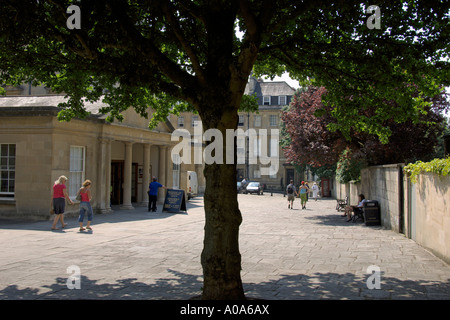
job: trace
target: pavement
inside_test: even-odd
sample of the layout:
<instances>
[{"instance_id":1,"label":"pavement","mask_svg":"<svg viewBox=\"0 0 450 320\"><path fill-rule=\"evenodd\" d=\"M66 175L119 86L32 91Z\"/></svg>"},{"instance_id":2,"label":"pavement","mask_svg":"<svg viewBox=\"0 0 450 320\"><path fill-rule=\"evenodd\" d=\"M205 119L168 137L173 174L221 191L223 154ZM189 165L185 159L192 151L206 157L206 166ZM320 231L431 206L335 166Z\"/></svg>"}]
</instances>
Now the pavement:
<instances>
[{"instance_id":1,"label":"pavement","mask_svg":"<svg viewBox=\"0 0 450 320\"><path fill-rule=\"evenodd\" d=\"M187 202L187 213L161 213L161 204L157 213L147 212L146 208L138 207L133 210L116 210L110 214L95 215L91 232L79 232L76 218L66 218L68 228L51 232L51 221L28 222L20 221L0 221L0 300L92 299L173 300L188 300L200 295L202 286L202 271L200 261L203 239L204 216L203 199L199 196ZM409 299L450 300L450 266L413 241L402 235L378 226L366 226L360 222L346 222L335 209L335 199L322 199L308 202L306 210L300 210L300 200L296 199L294 209L287 209L287 198L280 194L238 195L243 221L240 231L240 248L242 256L242 279L246 297L271 300L336 299L354 300L375 299Z\"/></svg>"}]
</instances>

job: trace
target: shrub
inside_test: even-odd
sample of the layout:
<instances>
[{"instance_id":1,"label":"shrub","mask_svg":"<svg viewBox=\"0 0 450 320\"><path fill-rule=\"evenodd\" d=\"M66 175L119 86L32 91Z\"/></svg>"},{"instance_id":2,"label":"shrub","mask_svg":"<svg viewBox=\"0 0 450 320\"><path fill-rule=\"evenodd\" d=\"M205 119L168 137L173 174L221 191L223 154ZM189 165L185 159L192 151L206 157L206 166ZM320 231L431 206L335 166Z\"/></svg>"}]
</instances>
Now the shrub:
<instances>
[{"instance_id":1,"label":"shrub","mask_svg":"<svg viewBox=\"0 0 450 320\"><path fill-rule=\"evenodd\" d=\"M359 182L361 179L361 169L365 166L365 162L360 159L356 159L349 148L346 148L342 153L337 164L336 173L336 177L339 183L344 184L349 182L353 180L354 181Z\"/></svg>"},{"instance_id":2,"label":"shrub","mask_svg":"<svg viewBox=\"0 0 450 320\"><path fill-rule=\"evenodd\" d=\"M440 176L447 176L450 172L450 156L444 159L436 158L429 162L418 161L414 163L409 164L403 168L404 172L410 179L414 183L416 183L418 175L422 173L429 172L434 173Z\"/></svg>"}]
</instances>

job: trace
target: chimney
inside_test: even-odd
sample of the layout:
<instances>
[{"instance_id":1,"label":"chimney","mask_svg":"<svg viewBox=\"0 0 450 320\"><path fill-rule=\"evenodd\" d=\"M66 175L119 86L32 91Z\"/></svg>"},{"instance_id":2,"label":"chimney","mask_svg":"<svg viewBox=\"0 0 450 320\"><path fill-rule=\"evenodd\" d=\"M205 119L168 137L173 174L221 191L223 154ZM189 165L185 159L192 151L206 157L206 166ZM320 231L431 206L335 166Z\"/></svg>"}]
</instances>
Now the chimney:
<instances>
[{"instance_id":1,"label":"chimney","mask_svg":"<svg viewBox=\"0 0 450 320\"><path fill-rule=\"evenodd\" d=\"M253 71L251 71L249 81L249 95L253 95L256 91L257 84L258 82L256 78L254 77L253 76Z\"/></svg>"}]
</instances>

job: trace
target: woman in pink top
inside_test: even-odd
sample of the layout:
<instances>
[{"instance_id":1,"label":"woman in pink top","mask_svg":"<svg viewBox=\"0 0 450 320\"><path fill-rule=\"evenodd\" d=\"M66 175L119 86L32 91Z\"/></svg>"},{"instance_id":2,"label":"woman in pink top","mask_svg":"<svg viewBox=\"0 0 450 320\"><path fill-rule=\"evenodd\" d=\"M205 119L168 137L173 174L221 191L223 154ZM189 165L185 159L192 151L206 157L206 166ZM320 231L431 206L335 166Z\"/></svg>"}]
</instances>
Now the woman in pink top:
<instances>
[{"instance_id":1,"label":"woman in pink top","mask_svg":"<svg viewBox=\"0 0 450 320\"><path fill-rule=\"evenodd\" d=\"M64 223L64 216L63 216L65 209L65 200L67 199L68 202L73 205L72 200L68 197L67 189L65 183L68 179L64 176L60 176L55 182L52 191L52 203L53 209L55 216L51 230L57 230L56 225L59 220L63 229L68 225Z\"/></svg>"},{"instance_id":2,"label":"woman in pink top","mask_svg":"<svg viewBox=\"0 0 450 320\"><path fill-rule=\"evenodd\" d=\"M92 228L90 226L93 216L93 211L90 202L92 198L90 189L91 185L91 180L87 180L82 183L83 187L77 192L79 192L81 196L80 207L80 213L78 221L80 225L80 231L88 230L92 231ZM83 226L84 215L87 211L88 216L88 220L87 224L86 229Z\"/></svg>"}]
</instances>

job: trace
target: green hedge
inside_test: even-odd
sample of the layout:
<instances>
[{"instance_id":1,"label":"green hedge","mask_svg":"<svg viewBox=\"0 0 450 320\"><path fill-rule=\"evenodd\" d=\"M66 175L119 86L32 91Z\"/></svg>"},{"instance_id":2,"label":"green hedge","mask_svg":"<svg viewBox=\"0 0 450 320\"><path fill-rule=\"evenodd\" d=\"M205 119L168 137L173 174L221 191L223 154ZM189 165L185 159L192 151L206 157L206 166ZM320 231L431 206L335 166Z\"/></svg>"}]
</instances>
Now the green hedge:
<instances>
[{"instance_id":1,"label":"green hedge","mask_svg":"<svg viewBox=\"0 0 450 320\"><path fill-rule=\"evenodd\" d=\"M429 162L425 162L419 161L406 165L403 170L405 174L410 178L413 183L417 183L417 176L422 173L429 172L434 173L440 176L447 176L450 172L450 155L447 159L442 159L436 158Z\"/></svg>"}]
</instances>

